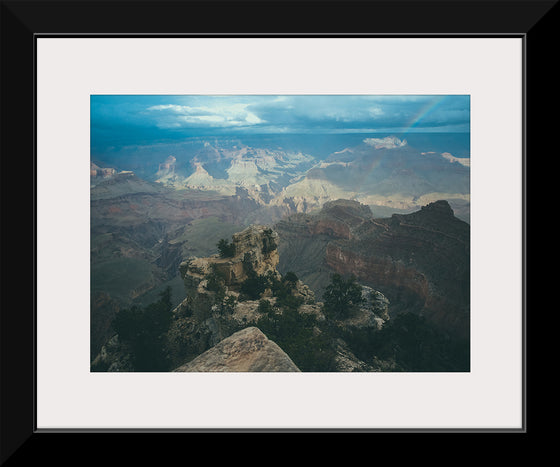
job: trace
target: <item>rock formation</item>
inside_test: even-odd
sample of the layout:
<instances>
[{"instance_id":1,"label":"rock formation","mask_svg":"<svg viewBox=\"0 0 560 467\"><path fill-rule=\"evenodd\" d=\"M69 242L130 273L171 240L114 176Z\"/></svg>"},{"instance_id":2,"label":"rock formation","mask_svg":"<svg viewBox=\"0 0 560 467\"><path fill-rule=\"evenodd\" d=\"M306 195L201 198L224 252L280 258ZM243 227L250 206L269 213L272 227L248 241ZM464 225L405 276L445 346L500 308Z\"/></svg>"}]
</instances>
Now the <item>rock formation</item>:
<instances>
[{"instance_id":1,"label":"rock formation","mask_svg":"<svg viewBox=\"0 0 560 467\"><path fill-rule=\"evenodd\" d=\"M116 174L116 169L112 168L102 168L96 165L95 163L91 162L90 165L90 177L92 182L102 179L108 179Z\"/></svg>"},{"instance_id":2,"label":"rock formation","mask_svg":"<svg viewBox=\"0 0 560 467\"><path fill-rule=\"evenodd\" d=\"M394 327L393 296L398 311L414 311L446 331L448 335L462 335L469 308L462 300L461 287L465 288L465 254L468 250L468 232L462 222L456 219L447 202L434 203L411 215L396 215L386 219L374 219L368 207L356 202L342 200L327 204L319 216L297 216L292 226L292 238L264 225L254 225L234 234L219 254L207 257L192 257L180 264L180 272L185 284L186 297L172 312L173 317L167 331L160 336L170 371L182 372L325 371L353 372L359 371L408 371L414 368L409 347L402 362L399 345L417 345L407 335L408 330ZM310 256L317 253L330 272L356 276L362 288L362 301L346 315L334 315L325 310L309 286L291 271L281 274L277 269L284 251L300 254L299 261L305 262ZM97 371L133 371L129 348L115 336L104 345L94 363ZM307 251L289 240L302 238L323 249ZM443 342L434 334L428 334L427 347ZM259 285L257 294L247 289L247 283ZM441 363L453 367L444 354ZM430 369L442 366L422 366Z\"/></svg>"},{"instance_id":3,"label":"rock formation","mask_svg":"<svg viewBox=\"0 0 560 467\"><path fill-rule=\"evenodd\" d=\"M161 175L168 174L174 172L175 168L176 159L174 156L170 155L163 163L159 164L158 169L157 175Z\"/></svg>"},{"instance_id":4,"label":"rock formation","mask_svg":"<svg viewBox=\"0 0 560 467\"><path fill-rule=\"evenodd\" d=\"M268 227L255 225L233 235L231 244L234 254L230 257L223 257L218 254L208 257L192 257L181 263L179 270L185 286L187 296L175 311L176 317L167 336L168 347L172 349L174 363L188 361L221 341L232 333L257 321L263 315L258 311L259 300L246 299L240 300L241 287L251 274L262 276L267 274L277 278L281 275L275 270L279 259L276 244L278 235ZM301 284L302 293L310 300L314 299L312 291ZM270 289L262 294L272 300Z\"/></svg>"},{"instance_id":5,"label":"rock formation","mask_svg":"<svg viewBox=\"0 0 560 467\"><path fill-rule=\"evenodd\" d=\"M220 343L235 331L249 327L256 328L261 319L275 316L278 320L283 313L282 305L272 289L265 289L258 299L242 298L241 286L249 277L248 270L259 276L282 282L283 277L276 269L279 259L277 248L278 236L275 231L265 226L252 226L232 236L232 243L236 252L231 258L224 258L217 254L207 258L191 258L182 264L180 270L186 286L187 297L175 311L177 316L168 335L169 348L177 348L175 361L197 361L195 368L201 368L198 355L213 346L212 356L221 348ZM368 287L363 287L364 303L353 316L339 323L344 329L368 328L380 329L388 318L388 300L380 293ZM321 303L316 301L313 291L299 279L290 284L290 294L298 304L296 312L302 316L308 316L320 323L326 322ZM333 341L330 345L336 357L338 371L372 371L369 366L352 356L350 351L339 341ZM243 364L239 360L236 364L239 368L252 366L251 357L252 350L246 350L248 362ZM262 299L267 302L273 316L260 308ZM209 284L217 278L221 281L221 287L216 288ZM240 347L244 341L238 341L235 346ZM320 334L318 327L314 332ZM224 368L230 368L224 363Z\"/></svg>"},{"instance_id":6,"label":"rock formation","mask_svg":"<svg viewBox=\"0 0 560 467\"><path fill-rule=\"evenodd\" d=\"M224 280L226 286L234 290L238 288L248 277L249 272L253 271L260 276L268 273L277 274L276 267L279 261L279 256L277 248L278 233L265 226L257 226L253 225L231 237L235 253L232 257L222 257L217 254L211 257L203 258L191 258L180 264L180 271L188 290L200 292L199 286L207 277L213 271ZM201 287L207 286L206 281Z\"/></svg>"},{"instance_id":7,"label":"rock formation","mask_svg":"<svg viewBox=\"0 0 560 467\"><path fill-rule=\"evenodd\" d=\"M373 218L368 207L354 201L338 201L327 203L318 215L295 215L278 223L274 228L279 232L280 272L289 269L294 271L319 294L328 281L331 273L355 274L360 282L382 292L391 302L391 312L413 311L424 316L446 333L463 338L468 337L469 327L470 285L470 228L467 223L456 218L448 202L441 200L426 205L420 210L410 214L395 214L388 218Z\"/></svg>"},{"instance_id":8,"label":"rock formation","mask_svg":"<svg viewBox=\"0 0 560 467\"><path fill-rule=\"evenodd\" d=\"M256 327L248 327L226 338L188 363L175 369L174 372L296 372L300 371L290 358L277 344L270 340Z\"/></svg>"}]
</instances>

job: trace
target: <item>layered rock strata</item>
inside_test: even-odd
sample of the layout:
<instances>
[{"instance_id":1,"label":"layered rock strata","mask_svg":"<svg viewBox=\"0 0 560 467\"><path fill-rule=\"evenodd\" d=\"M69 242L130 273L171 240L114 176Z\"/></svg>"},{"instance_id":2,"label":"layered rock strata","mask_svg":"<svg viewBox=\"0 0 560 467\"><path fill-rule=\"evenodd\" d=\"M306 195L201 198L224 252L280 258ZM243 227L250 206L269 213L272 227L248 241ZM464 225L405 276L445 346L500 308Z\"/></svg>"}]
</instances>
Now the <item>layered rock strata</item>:
<instances>
[{"instance_id":1,"label":"layered rock strata","mask_svg":"<svg viewBox=\"0 0 560 467\"><path fill-rule=\"evenodd\" d=\"M428 204L418 211L410 214L395 214L388 218L373 218L368 207L355 201L339 200L325 205L321 212L315 215L294 215L277 224L275 228L279 233L279 246L281 261L278 271L292 270L313 288L318 298L329 281L330 275L335 272L344 275L354 274L360 282L382 292L391 302L391 314L410 311L424 316L446 334L463 338L469 337L470 319L470 225L457 218L447 201L441 200Z\"/></svg>"}]
</instances>

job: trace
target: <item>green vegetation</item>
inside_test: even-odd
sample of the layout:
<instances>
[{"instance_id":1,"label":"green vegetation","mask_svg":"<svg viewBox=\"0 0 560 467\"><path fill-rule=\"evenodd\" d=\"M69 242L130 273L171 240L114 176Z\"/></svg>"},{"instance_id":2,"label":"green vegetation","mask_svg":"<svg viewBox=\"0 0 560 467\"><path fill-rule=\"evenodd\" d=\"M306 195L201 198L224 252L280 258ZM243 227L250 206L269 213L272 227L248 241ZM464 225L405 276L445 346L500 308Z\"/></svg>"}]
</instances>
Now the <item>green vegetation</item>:
<instances>
[{"instance_id":1,"label":"green vegetation","mask_svg":"<svg viewBox=\"0 0 560 467\"><path fill-rule=\"evenodd\" d=\"M292 285L293 286L295 286L299 280L297 276L294 272L288 271L283 277L283 281Z\"/></svg>"},{"instance_id":2,"label":"green vegetation","mask_svg":"<svg viewBox=\"0 0 560 467\"><path fill-rule=\"evenodd\" d=\"M304 298L300 296L294 295L290 293L282 297L278 297L276 302L278 306L284 308L282 309L298 310L300 306L304 304Z\"/></svg>"},{"instance_id":3,"label":"green vegetation","mask_svg":"<svg viewBox=\"0 0 560 467\"><path fill-rule=\"evenodd\" d=\"M277 244L274 239L272 230L269 228L264 230L263 235L263 245L262 252L263 254L267 254L277 249Z\"/></svg>"},{"instance_id":4,"label":"green vegetation","mask_svg":"<svg viewBox=\"0 0 560 467\"><path fill-rule=\"evenodd\" d=\"M422 317L412 313L403 313L388 321L382 329L366 328L340 331L340 337L346 341L354 354L363 361L371 362L374 358L394 362L397 371L425 372L456 371L468 371L470 366L469 347L468 341L452 340L444 336L431 324Z\"/></svg>"},{"instance_id":5,"label":"green vegetation","mask_svg":"<svg viewBox=\"0 0 560 467\"><path fill-rule=\"evenodd\" d=\"M240 292L242 299L255 300L259 299L263 292L265 291L269 284L266 276L262 275L258 275L255 271L250 271L246 280L242 284L240 288Z\"/></svg>"},{"instance_id":6,"label":"green vegetation","mask_svg":"<svg viewBox=\"0 0 560 467\"><path fill-rule=\"evenodd\" d=\"M217 247L219 251L220 257L225 258L227 258L235 256L235 245L234 243L230 243L225 239L220 239L218 243L217 242Z\"/></svg>"},{"instance_id":7,"label":"green vegetation","mask_svg":"<svg viewBox=\"0 0 560 467\"><path fill-rule=\"evenodd\" d=\"M264 315L257 321L256 325L267 337L275 342L286 352L301 371L318 372L336 371L335 360L335 353L330 344L330 337L319 329L315 315L302 313L292 306L285 306L281 308L281 313L274 313L270 312ZM262 304L263 308L268 309L268 305Z\"/></svg>"},{"instance_id":8,"label":"green vegetation","mask_svg":"<svg viewBox=\"0 0 560 467\"><path fill-rule=\"evenodd\" d=\"M302 371L336 371L334 358L335 354L330 343L330 338L328 333L322 331L314 314L301 312L300 308L304 301L303 297L293 293L298 279L294 273L287 273L281 279L270 273L262 277L266 282L276 300L274 305L268 300L262 298L259 302L258 311L263 315L256 321L256 326L281 347Z\"/></svg>"},{"instance_id":9,"label":"green vegetation","mask_svg":"<svg viewBox=\"0 0 560 467\"><path fill-rule=\"evenodd\" d=\"M262 314L267 315L269 315L275 313L275 309L269 300L265 299L261 299L258 306L257 311Z\"/></svg>"},{"instance_id":10,"label":"green vegetation","mask_svg":"<svg viewBox=\"0 0 560 467\"><path fill-rule=\"evenodd\" d=\"M357 309L360 304L363 303L362 292L362 287L358 284L355 276L351 275L348 279L344 279L340 274L333 274L331 277L331 282L326 288L323 296L324 302L324 312L329 318L336 319L342 319L350 317Z\"/></svg>"},{"instance_id":11,"label":"green vegetation","mask_svg":"<svg viewBox=\"0 0 560 467\"><path fill-rule=\"evenodd\" d=\"M240 285L240 300L255 300L259 299L266 289L270 287L271 275L259 275L254 269L251 262L251 256L249 253L245 253L242 263L244 271L247 275L247 279Z\"/></svg>"},{"instance_id":12,"label":"green vegetation","mask_svg":"<svg viewBox=\"0 0 560 467\"><path fill-rule=\"evenodd\" d=\"M266 274L262 275L258 275L251 266L249 261L245 261L244 257L244 268L248 277L241 285L240 290L241 296L240 300L255 300L259 299L266 289L270 289L274 297L276 297L276 304L280 307L286 307L297 308L305 301L302 297L294 295L293 292L296 286L298 279L294 272L287 272L280 280L270 271Z\"/></svg>"},{"instance_id":13,"label":"green vegetation","mask_svg":"<svg viewBox=\"0 0 560 467\"><path fill-rule=\"evenodd\" d=\"M135 371L151 372L168 370L168 364L165 350L164 335L168 330L171 323L172 315L171 291L169 287L161 293L159 301L153 303L143 308L136 306L119 311L111 324L122 342L128 345L131 351Z\"/></svg>"},{"instance_id":14,"label":"green vegetation","mask_svg":"<svg viewBox=\"0 0 560 467\"><path fill-rule=\"evenodd\" d=\"M255 272L251 255L246 255L243 265L248 278L241 284L239 300L259 300L257 311L260 316L253 324L286 352L302 372L324 372L337 371L336 358L336 339L342 339L350 351L359 359L379 371L447 371L468 371L470 367L469 342L449 339L422 317L412 313L402 313L386 322L382 328L350 326L342 321L352 316L363 304L362 288L354 275L346 277L333 273L323 295L323 311L326 319L321 322L311 308L303 307L304 298L298 291L299 277L291 270L282 276L272 271L260 276ZM167 287L159 296L158 300L143 306L141 302L118 312L112 323L121 343L130 355L134 371L169 371L172 365L167 355L173 358L198 355L211 346L210 333L205 332L194 334L179 344L168 342L168 332L172 319L171 289ZM190 317L199 324L211 317L222 335L228 335L246 326L248 322L239 322L233 315L237 302L235 297L226 295L226 281L215 264L206 276L206 289L214 293L196 295L180 314L179 319ZM267 299L262 295L268 289L273 298ZM226 241L222 246L231 245Z\"/></svg>"},{"instance_id":15,"label":"green vegetation","mask_svg":"<svg viewBox=\"0 0 560 467\"><path fill-rule=\"evenodd\" d=\"M304 301L303 297L292 294L298 281L297 276L292 272L287 272L282 278L281 280L277 279L273 274L268 275L269 286L275 298L276 296L276 305L282 308L286 308L297 309Z\"/></svg>"}]
</instances>

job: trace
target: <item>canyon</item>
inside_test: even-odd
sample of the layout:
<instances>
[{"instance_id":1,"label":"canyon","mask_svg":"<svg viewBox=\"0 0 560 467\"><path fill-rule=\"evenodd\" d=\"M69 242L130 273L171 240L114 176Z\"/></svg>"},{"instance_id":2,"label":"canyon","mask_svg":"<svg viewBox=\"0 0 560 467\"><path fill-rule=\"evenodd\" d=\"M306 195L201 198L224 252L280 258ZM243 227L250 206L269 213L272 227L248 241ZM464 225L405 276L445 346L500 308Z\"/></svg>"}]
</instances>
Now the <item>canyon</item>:
<instances>
[{"instance_id":1,"label":"canyon","mask_svg":"<svg viewBox=\"0 0 560 467\"><path fill-rule=\"evenodd\" d=\"M187 296L172 310L169 327L160 338L170 371L185 372L226 371L403 371L408 365L387 352L386 343L375 353L361 342L366 334L369 342L384 343L387 337L396 333L398 340L411 327L409 315L414 314L423 321L411 322L427 335L424 345L444 348L435 356L453 371L463 371L465 357L456 357L454 344L461 343L460 356L468 351L468 224L455 218L447 202L442 201L430 204L420 211L407 215L395 215L387 219L373 218L368 207L347 199L327 203L318 216L296 214L298 238L319 236L328 239L323 245L322 260L331 275L338 273L345 277L355 277L361 291L361 302L349 316L341 318L327 314L324 303L294 271L279 273L282 255L293 246L287 233L291 225L290 218L285 219L278 230L262 225L252 225L231 236L232 253L217 253L207 257L190 257L178 266ZM101 347L91 364L95 371L135 371L130 345L113 334ZM430 263L435 254L438 261Z\"/></svg>"},{"instance_id":2,"label":"canyon","mask_svg":"<svg viewBox=\"0 0 560 467\"><path fill-rule=\"evenodd\" d=\"M413 311L424 316L445 332L461 338L468 338L469 333L470 285L470 226L454 216L448 202L441 200L427 205L419 211L409 214L394 214L388 218L373 218L368 207L355 201L341 200L326 203L319 214L296 215L285 218L274 226L280 237L280 271L292 270L308 283L319 296L333 272L345 275L354 274L365 284L381 291L390 299L392 314L407 311Z\"/></svg>"},{"instance_id":3,"label":"canyon","mask_svg":"<svg viewBox=\"0 0 560 467\"><path fill-rule=\"evenodd\" d=\"M148 158L144 165L138 165L139 153L127 165L125 157L118 165L99 160L91 162L91 358L112 371L131 370L130 362L113 356L123 352L110 324L123 308L148 306L169 286L176 317L167 336L167 347L176 366L209 350L228 336L267 316L258 311L259 300L239 300L239 286L248 279L246 264L260 277L268 273L277 280L292 272L299 278L294 297L303 300L298 312L323 322L322 297L334 274L356 277L366 296L381 295L386 301L385 311L374 318L368 314L354 320L376 329L380 323L411 312L449 340L468 341L470 322L470 188L469 157L457 157L444 150L424 151L397 137L367 139L326 152L320 157L294 147L246 145L237 140L210 140L192 144L192 151ZM395 367L390 358L364 361L356 357L340 335L327 346L337 355L333 371L387 371ZM207 294L202 284L213 271L218 273L233 300L237 301L231 316L208 317L207 305L216 298ZM248 257L221 258L215 254L218 241L230 238ZM260 254L264 230L273 232L274 250L268 259ZM207 317L195 325L193 315ZM186 303L189 289L197 291ZM263 297L275 306L274 296ZM276 341L261 330L267 340ZM114 357L97 358L102 354Z\"/></svg>"}]
</instances>

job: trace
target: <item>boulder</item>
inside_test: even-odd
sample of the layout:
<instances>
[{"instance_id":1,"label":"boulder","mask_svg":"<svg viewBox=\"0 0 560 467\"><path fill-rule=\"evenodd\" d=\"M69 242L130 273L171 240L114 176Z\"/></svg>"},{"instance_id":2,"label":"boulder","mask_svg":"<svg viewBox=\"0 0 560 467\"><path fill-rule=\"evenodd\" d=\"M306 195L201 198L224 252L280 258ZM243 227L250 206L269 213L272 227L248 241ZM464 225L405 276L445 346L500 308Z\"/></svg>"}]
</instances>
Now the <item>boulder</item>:
<instances>
[{"instance_id":1,"label":"boulder","mask_svg":"<svg viewBox=\"0 0 560 467\"><path fill-rule=\"evenodd\" d=\"M301 372L289 357L277 344L270 340L256 327L248 327L231 335L189 362L175 369L174 372Z\"/></svg>"}]
</instances>

